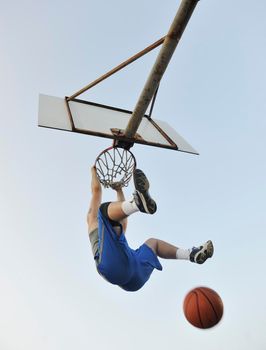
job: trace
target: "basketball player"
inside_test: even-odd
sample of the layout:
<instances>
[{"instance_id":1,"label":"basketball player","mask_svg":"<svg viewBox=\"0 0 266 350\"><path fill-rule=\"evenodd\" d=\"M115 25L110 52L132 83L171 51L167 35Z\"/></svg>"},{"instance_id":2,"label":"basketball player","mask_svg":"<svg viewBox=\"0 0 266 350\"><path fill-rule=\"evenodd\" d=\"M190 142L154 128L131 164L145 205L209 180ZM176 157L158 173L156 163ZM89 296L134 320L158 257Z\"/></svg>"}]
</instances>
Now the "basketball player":
<instances>
[{"instance_id":1,"label":"basketball player","mask_svg":"<svg viewBox=\"0 0 266 350\"><path fill-rule=\"evenodd\" d=\"M92 177L91 185L92 197L88 214L87 219L90 240L97 270L101 276L111 283L119 286L126 291L137 291L146 283L154 269L163 270L158 257L165 259L184 259L195 263L202 264L213 255L213 245L211 241L208 241L201 246L190 249L186 249L178 248L164 241L154 238L150 238L136 250L130 248L125 236L128 216L136 212L141 212L149 214L154 214L157 208L154 200L150 196L149 191L149 182L145 175L140 169L136 169L133 174L135 189L132 200L125 200L121 186L116 188L117 196L117 201L102 204L102 189L96 173L96 167L91 167Z\"/></svg>"}]
</instances>

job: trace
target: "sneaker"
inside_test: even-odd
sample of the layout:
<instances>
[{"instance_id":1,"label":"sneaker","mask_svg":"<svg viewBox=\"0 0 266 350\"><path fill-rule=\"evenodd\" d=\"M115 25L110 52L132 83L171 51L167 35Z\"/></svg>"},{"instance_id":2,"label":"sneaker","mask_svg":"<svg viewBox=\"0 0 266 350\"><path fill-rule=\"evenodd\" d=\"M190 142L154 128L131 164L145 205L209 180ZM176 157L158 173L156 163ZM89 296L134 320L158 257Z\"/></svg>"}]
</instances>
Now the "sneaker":
<instances>
[{"instance_id":1,"label":"sneaker","mask_svg":"<svg viewBox=\"0 0 266 350\"><path fill-rule=\"evenodd\" d=\"M135 187L135 191L133 194L134 200L139 210L142 212L150 214L154 214L156 212L157 208L156 202L151 198L149 192L148 193L149 187L149 182L144 173L139 169L135 169L133 175Z\"/></svg>"},{"instance_id":2,"label":"sneaker","mask_svg":"<svg viewBox=\"0 0 266 350\"><path fill-rule=\"evenodd\" d=\"M194 262L198 264L203 264L207 259L212 257L213 255L214 249L213 244L211 240L210 240L206 242L206 243L199 247L193 247L191 252L190 255L190 261Z\"/></svg>"}]
</instances>

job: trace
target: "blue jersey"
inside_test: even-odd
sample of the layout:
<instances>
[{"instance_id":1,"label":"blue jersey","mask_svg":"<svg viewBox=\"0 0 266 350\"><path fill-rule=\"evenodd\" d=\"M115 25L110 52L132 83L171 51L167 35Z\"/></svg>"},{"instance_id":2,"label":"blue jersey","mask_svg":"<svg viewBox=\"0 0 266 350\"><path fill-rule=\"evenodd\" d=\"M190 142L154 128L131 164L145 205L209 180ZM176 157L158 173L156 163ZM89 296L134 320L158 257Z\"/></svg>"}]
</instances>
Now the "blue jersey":
<instances>
[{"instance_id":1,"label":"blue jersey","mask_svg":"<svg viewBox=\"0 0 266 350\"><path fill-rule=\"evenodd\" d=\"M113 227L107 218L98 210L98 233L99 237L98 250L96 257L98 273L111 283L119 286L125 290L130 291L135 291L141 288L146 283L154 269L162 270L162 267L156 255L151 248L144 244L135 250L130 248L126 239L124 232L122 232L120 236L114 231Z\"/></svg>"}]
</instances>

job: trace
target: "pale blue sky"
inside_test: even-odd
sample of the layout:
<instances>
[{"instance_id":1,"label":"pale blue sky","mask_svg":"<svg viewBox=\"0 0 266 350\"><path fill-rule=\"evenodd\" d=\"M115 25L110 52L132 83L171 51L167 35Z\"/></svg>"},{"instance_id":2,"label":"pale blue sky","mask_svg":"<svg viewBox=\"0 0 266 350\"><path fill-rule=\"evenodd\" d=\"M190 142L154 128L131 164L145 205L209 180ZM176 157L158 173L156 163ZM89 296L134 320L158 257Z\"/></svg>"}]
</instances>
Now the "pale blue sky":
<instances>
[{"instance_id":1,"label":"pale blue sky","mask_svg":"<svg viewBox=\"0 0 266 350\"><path fill-rule=\"evenodd\" d=\"M264 0L200 1L193 15L163 79L154 111L154 117L167 121L199 151L200 156L196 156L136 145L132 150L150 179L152 192L158 203L158 212L152 217L137 214L130 219L127 236L131 246L136 248L151 235L187 248L211 238L215 245L215 256L202 267L183 261L162 261L164 272L155 271L150 280L138 293L127 293L101 279L95 269L87 237L86 214L90 196L90 166L99 152L111 144L109 140L37 128L38 93L63 97L74 92L105 72L166 34L178 8L180 1L81 1L16 1L1 2L0 25L0 114L1 118L0 139L1 180L0 185L0 265L1 287L0 310L0 347L4 350L80 350L93 348L114 350L151 348L157 350L167 347L189 350L196 347L205 349L264 350L266 345L265 324L266 295L264 247L266 243L265 199L266 195L265 134L265 117L266 5ZM155 51L89 92L83 98L127 109L133 108L159 50ZM202 331L190 326L183 316L182 303L186 292L199 284L216 289L224 301L225 311L221 324L212 330ZM112 200L112 190L105 190L104 199ZM126 194L130 195L133 188L126 188Z\"/></svg>"}]
</instances>

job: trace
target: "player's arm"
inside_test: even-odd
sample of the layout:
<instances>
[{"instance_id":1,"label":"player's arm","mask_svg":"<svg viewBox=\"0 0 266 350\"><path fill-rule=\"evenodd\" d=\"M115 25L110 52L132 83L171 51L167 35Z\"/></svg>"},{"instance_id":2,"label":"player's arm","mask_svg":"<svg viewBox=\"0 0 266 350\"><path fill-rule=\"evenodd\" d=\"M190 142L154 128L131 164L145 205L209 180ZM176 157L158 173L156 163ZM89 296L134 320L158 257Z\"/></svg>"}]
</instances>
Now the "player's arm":
<instances>
[{"instance_id":1,"label":"player's arm","mask_svg":"<svg viewBox=\"0 0 266 350\"><path fill-rule=\"evenodd\" d=\"M125 198L122 188L120 188L116 190L117 194L117 201L125 201Z\"/></svg>"},{"instance_id":2,"label":"player's arm","mask_svg":"<svg viewBox=\"0 0 266 350\"><path fill-rule=\"evenodd\" d=\"M94 165L91 169L91 191L92 195L89 210L87 216L87 221L89 232L91 232L96 228L98 227L98 220L97 218L98 210L101 204L102 200L102 188L96 173L96 169Z\"/></svg>"}]
</instances>

